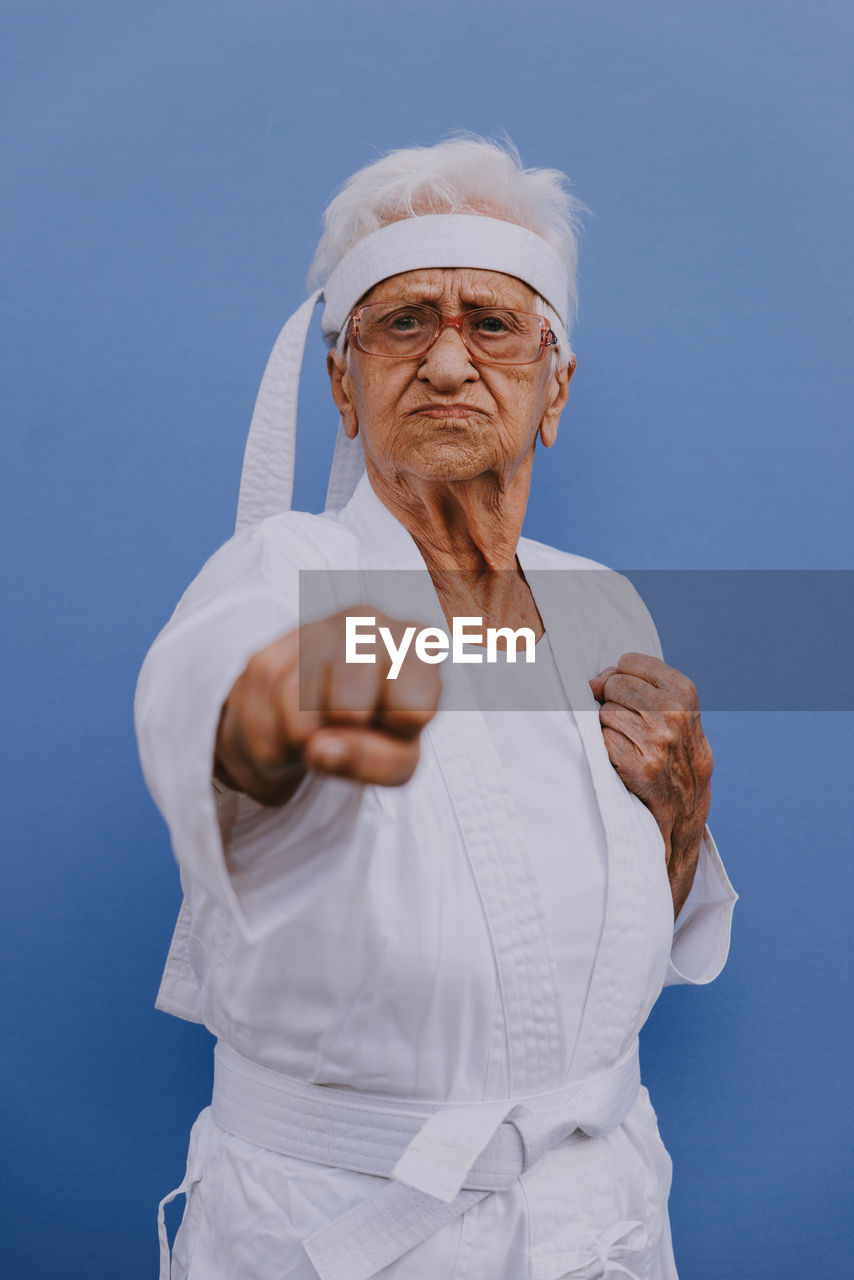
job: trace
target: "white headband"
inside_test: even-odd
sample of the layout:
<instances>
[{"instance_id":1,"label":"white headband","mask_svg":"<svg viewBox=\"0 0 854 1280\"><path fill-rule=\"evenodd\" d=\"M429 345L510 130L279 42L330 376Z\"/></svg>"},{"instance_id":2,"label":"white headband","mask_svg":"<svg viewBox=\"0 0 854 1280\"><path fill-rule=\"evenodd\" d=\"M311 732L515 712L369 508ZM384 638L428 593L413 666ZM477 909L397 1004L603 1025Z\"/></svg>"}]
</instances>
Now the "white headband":
<instances>
[{"instance_id":1,"label":"white headband","mask_svg":"<svg viewBox=\"0 0 854 1280\"><path fill-rule=\"evenodd\" d=\"M321 328L327 339L339 333L358 300L379 281L406 271L430 267L465 267L497 271L523 280L549 304L565 329L573 307L565 265L555 249L535 232L497 218L465 214L441 214L406 218L385 226L360 241L344 255L323 288L310 296L285 324L269 357L257 398L245 450L236 525L238 530L291 507L299 380L308 328L318 301L325 299ZM342 507L353 493L364 466L362 446L339 427L326 501L326 509Z\"/></svg>"}]
</instances>

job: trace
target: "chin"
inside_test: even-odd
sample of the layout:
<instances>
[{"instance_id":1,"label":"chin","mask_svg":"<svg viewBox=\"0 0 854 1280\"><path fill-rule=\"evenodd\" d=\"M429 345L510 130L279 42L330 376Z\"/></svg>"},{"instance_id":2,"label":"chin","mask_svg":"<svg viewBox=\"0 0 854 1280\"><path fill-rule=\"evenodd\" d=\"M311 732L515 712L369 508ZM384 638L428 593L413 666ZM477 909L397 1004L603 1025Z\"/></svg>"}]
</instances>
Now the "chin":
<instances>
[{"instance_id":1,"label":"chin","mask_svg":"<svg viewBox=\"0 0 854 1280\"><path fill-rule=\"evenodd\" d=\"M425 480L433 480L439 482L461 482L472 480L488 471L493 471L495 467L482 458L473 456L458 448L447 447L434 450L427 455L420 455L412 460L407 470Z\"/></svg>"},{"instance_id":2,"label":"chin","mask_svg":"<svg viewBox=\"0 0 854 1280\"><path fill-rule=\"evenodd\" d=\"M462 430L458 427L443 427L437 430L434 423L431 428L408 441L407 456L403 461L405 469L425 480L447 482L472 480L485 471L494 469L496 460L493 455L494 451L481 431Z\"/></svg>"}]
</instances>

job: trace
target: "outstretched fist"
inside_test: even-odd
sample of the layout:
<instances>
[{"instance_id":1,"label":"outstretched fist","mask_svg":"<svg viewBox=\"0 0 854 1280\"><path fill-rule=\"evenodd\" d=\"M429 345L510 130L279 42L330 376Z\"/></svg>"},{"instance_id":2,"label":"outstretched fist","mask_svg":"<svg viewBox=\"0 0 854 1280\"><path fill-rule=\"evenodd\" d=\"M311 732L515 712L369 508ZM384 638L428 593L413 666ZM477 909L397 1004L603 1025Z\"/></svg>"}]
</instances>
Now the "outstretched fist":
<instances>
[{"instance_id":1,"label":"outstretched fist","mask_svg":"<svg viewBox=\"0 0 854 1280\"><path fill-rule=\"evenodd\" d=\"M375 664L348 664L345 660L345 621L348 615L370 614L399 641L408 624L385 617L374 608L358 606L294 630L255 654L234 684L222 708L216 743L214 774L225 785L245 793L263 804L282 805L291 797L308 769L365 783L399 786L411 778L419 757L419 734L437 711L442 683L435 666L424 664L409 650L394 680L386 679L390 666L389 654L378 647Z\"/></svg>"}]
</instances>

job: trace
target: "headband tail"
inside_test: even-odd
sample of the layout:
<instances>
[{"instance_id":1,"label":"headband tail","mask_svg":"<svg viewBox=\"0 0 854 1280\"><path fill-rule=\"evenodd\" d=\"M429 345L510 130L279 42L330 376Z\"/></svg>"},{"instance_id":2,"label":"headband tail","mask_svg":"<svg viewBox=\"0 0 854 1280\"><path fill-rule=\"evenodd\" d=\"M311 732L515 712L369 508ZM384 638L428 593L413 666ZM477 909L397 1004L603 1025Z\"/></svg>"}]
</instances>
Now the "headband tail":
<instances>
[{"instance_id":1,"label":"headband tail","mask_svg":"<svg viewBox=\"0 0 854 1280\"><path fill-rule=\"evenodd\" d=\"M308 331L315 308L322 296L319 289L309 297L289 319L279 334L266 366L255 405L244 455L236 523L236 531L291 507L294 475L297 403L301 369Z\"/></svg>"}]
</instances>

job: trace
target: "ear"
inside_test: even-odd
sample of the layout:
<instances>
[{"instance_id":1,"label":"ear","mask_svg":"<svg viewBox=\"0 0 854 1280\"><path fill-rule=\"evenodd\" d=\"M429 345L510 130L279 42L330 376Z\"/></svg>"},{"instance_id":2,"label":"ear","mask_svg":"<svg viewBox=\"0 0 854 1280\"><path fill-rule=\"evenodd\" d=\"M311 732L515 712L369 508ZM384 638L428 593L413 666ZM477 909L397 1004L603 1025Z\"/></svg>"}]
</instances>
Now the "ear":
<instances>
[{"instance_id":1,"label":"ear","mask_svg":"<svg viewBox=\"0 0 854 1280\"><path fill-rule=\"evenodd\" d=\"M567 402L569 391L569 384L576 368L576 355L571 355L567 364L558 366L554 374L554 382L558 383L554 395L546 410L541 423L539 433L544 447L551 447L556 441L558 426L561 414Z\"/></svg>"},{"instance_id":2,"label":"ear","mask_svg":"<svg viewBox=\"0 0 854 1280\"><path fill-rule=\"evenodd\" d=\"M346 356L333 349L327 356L327 369L330 377L332 396L340 412L346 435L352 440L358 435L358 419L352 394L352 379L347 366Z\"/></svg>"}]
</instances>

